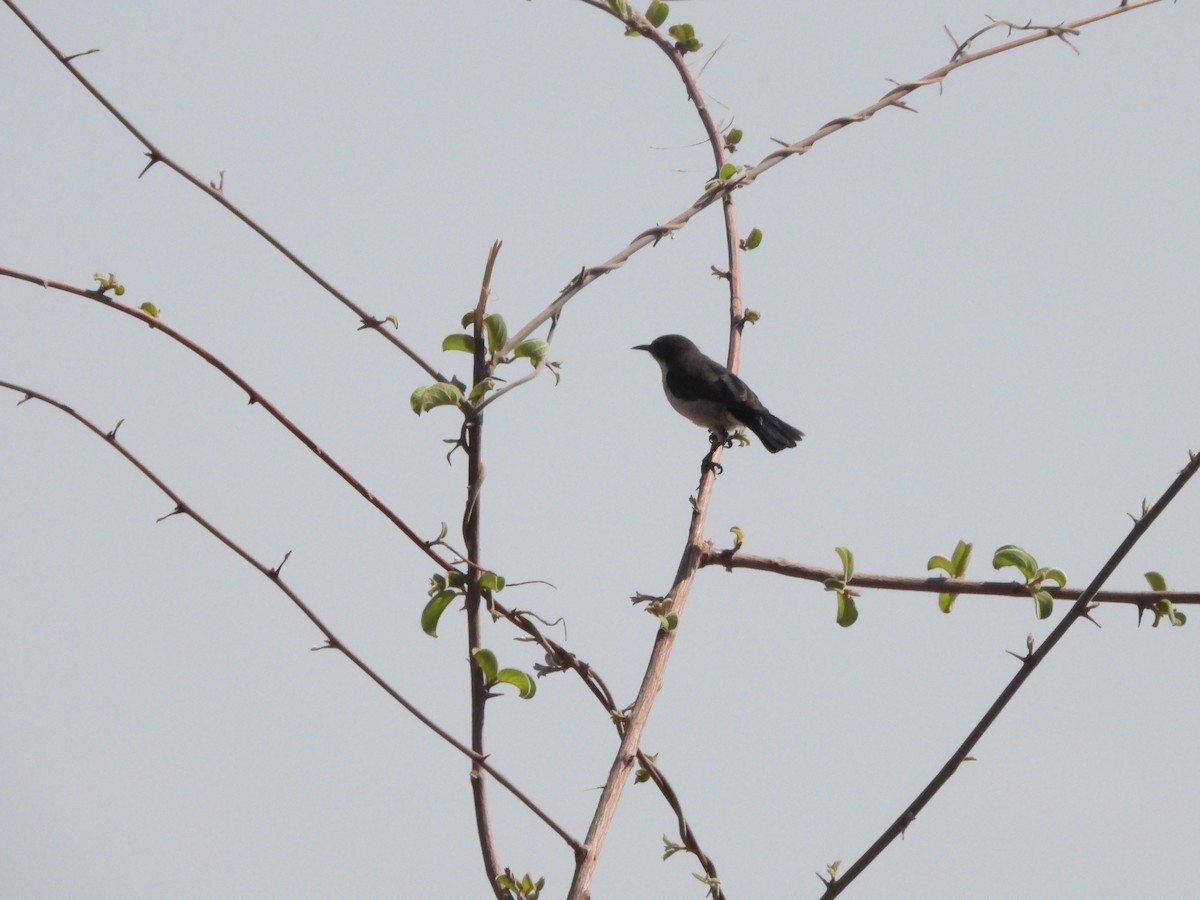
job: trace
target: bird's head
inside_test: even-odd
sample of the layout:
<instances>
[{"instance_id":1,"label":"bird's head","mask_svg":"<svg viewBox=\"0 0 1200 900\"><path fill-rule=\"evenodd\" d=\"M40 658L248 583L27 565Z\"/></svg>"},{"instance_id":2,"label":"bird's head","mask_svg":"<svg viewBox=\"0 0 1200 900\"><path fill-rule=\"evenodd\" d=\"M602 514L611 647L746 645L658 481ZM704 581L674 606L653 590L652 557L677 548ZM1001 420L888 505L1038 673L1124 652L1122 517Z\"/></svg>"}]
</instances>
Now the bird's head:
<instances>
[{"instance_id":1,"label":"bird's head","mask_svg":"<svg viewBox=\"0 0 1200 900\"><path fill-rule=\"evenodd\" d=\"M687 352L697 350L695 344L687 338L676 334L662 335L646 345L637 345L631 349L648 351L654 359L661 361L670 361Z\"/></svg>"}]
</instances>

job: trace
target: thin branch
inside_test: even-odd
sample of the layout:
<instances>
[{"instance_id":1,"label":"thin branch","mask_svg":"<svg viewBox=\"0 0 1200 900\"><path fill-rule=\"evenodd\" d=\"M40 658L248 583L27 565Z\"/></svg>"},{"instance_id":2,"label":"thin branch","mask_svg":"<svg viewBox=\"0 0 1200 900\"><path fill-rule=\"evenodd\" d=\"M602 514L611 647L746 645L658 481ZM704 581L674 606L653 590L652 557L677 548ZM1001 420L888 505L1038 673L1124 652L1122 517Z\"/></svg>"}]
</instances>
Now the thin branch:
<instances>
[{"instance_id":1,"label":"thin branch","mask_svg":"<svg viewBox=\"0 0 1200 900\"><path fill-rule=\"evenodd\" d=\"M655 762L639 750L638 760L647 773L650 780L658 787L672 809L676 813L679 834L684 847L697 858L712 886L711 896L716 900L725 900L725 895L721 886L716 866L701 848L692 829L684 816L681 805L675 792Z\"/></svg>"},{"instance_id":2,"label":"thin branch","mask_svg":"<svg viewBox=\"0 0 1200 900\"><path fill-rule=\"evenodd\" d=\"M433 549L433 542L426 541L337 461L321 448L262 394L220 359L157 317L151 316L138 308L125 305L104 293L25 273L0 266L0 276L9 277L88 299L115 310L141 322L171 338L215 368L247 394L251 403L259 405L378 511L382 514L428 557L444 570L451 571L457 568Z\"/></svg>"},{"instance_id":3,"label":"thin branch","mask_svg":"<svg viewBox=\"0 0 1200 900\"><path fill-rule=\"evenodd\" d=\"M482 673L473 653L482 647L480 615L481 609L481 570L472 566L468 571L465 596L471 707L471 744L476 760L485 759L484 736L485 711L488 692ZM467 454L467 496L464 506L462 529L467 558L481 561L481 490L485 474L482 455L483 415L468 406L464 431ZM495 846L487 800L486 783L482 767L473 762L470 777L478 835L486 874L497 900L510 900L511 893L496 880L503 872ZM480 384L489 374L485 357L486 343L484 321L492 274L501 243L496 240L489 251L473 322L474 347L473 360L473 385Z\"/></svg>"},{"instance_id":4,"label":"thin branch","mask_svg":"<svg viewBox=\"0 0 1200 900\"><path fill-rule=\"evenodd\" d=\"M678 630L660 629L656 635L639 692L623 724L620 744L593 816L583 850L578 855L568 900L586 900L589 896L600 852L636 756L642 758L652 775L658 771L640 751L641 736L665 675L665 670ZM672 612L681 617L701 559L703 532L722 447L716 442L703 464L687 539L672 586L667 595L672 599ZM688 98L697 111L713 153L717 174L721 171L726 159L725 141L707 109L693 72L684 59L684 54L662 35L641 13L635 10L625 23L653 41L670 60L686 86ZM732 196L726 192L723 201L729 271L731 329L727 365L736 372L740 346L741 315L739 246ZM710 891L715 900L722 900L725 896L716 877L716 868L695 839L672 789L660 774L655 783L676 812L685 846L695 855L712 879ZM585 272L579 274L578 290L586 284ZM521 341L533 330L527 325L522 331ZM557 309L550 316L557 322ZM515 347L516 337L508 342Z\"/></svg>"},{"instance_id":5,"label":"thin branch","mask_svg":"<svg viewBox=\"0 0 1200 900\"><path fill-rule=\"evenodd\" d=\"M1103 585L1157 518L1200 468L1200 455L1195 455L1155 504L1135 523L1127 536L1041 645L1022 660L1020 669L969 734L925 788L876 841L844 873L829 883L820 900L832 900L873 862L892 841L901 834L947 782L1037 667L1057 644L1073 624L1086 615L1090 604L1096 599Z\"/></svg>"},{"instance_id":6,"label":"thin branch","mask_svg":"<svg viewBox=\"0 0 1200 900\"><path fill-rule=\"evenodd\" d=\"M115 430L107 433L68 405L35 390L6 381L0 381L0 387L40 401L65 413L111 446L173 502L175 514L185 514L245 562L273 583L321 633L325 641L324 647L314 649L336 649L410 714L444 741L472 761L472 767L485 771L506 789L566 842L573 850L578 851L580 843L508 779L498 771L482 756L457 740L405 698L360 657L341 641L313 610L280 576L280 566L270 567L261 562L201 514L172 489L135 455L116 439Z\"/></svg>"},{"instance_id":7,"label":"thin branch","mask_svg":"<svg viewBox=\"0 0 1200 900\"><path fill-rule=\"evenodd\" d=\"M881 110L892 107L904 108L903 98L923 87L941 83L949 73L968 64L1048 38L1060 37L1062 32L1075 32L1100 20L1155 4L1162 0L1136 0L1136 1L1015 39L988 49L957 56L947 64L914 81L899 84L874 103L852 114L834 119L810 135L773 152L729 181L711 184L689 207L667 222L645 229L624 248L604 262L581 270L549 305L511 336L505 349L506 353L529 336L547 320L560 314L565 305L585 287L600 277L622 267L633 255L684 228L693 217L723 196L754 183L758 177L788 158L806 153L819 141L852 124L865 122ZM586 0L590 5L607 10L607 4Z\"/></svg>"},{"instance_id":8,"label":"thin branch","mask_svg":"<svg viewBox=\"0 0 1200 900\"><path fill-rule=\"evenodd\" d=\"M361 323L360 330L369 329L378 333L437 381L448 380L393 333L386 330L387 318L379 318L369 314L315 271L269 232L225 197L223 181L217 185L207 184L169 157L108 100L75 66L74 59L98 51L90 50L80 54L64 55L12 0L2 0L26 27L106 110L145 148L149 161L142 174L156 163L160 162L220 204L273 247L323 289L355 314Z\"/></svg>"},{"instance_id":9,"label":"thin branch","mask_svg":"<svg viewBox=\"0 0 1200 900\"><path fill-rule=\"evenodd\" d=\"M924 578L873 574L854 572L853 587L901 591L1021 597L1028 598L1029 593L1020 582L973 581L935 577ZM816 567L777 557L758 556L728 549L716 550L709 544L705 549L700 562L701 567L720 566L730 570L740 568L771 572L789 577L818 582L843 576L842 570ZM1093 598L1094 602L1121 603L1147 607L1160 599L1168 599L1174 604L1200 604L1200 592L1150 591L1100 591ZM1085 589L1058 587L1049 581L1041 588L1057 600L1077 600L1085 593Z\"/></svg>"}]
</instances>

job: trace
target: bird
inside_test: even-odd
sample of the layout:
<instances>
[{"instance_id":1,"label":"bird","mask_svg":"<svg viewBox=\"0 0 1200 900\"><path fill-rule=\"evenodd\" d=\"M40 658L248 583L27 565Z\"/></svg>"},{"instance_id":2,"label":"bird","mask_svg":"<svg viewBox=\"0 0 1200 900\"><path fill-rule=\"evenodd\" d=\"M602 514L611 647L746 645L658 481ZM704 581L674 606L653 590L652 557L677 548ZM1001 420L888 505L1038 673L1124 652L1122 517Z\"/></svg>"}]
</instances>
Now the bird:
<instances>
[{"instance_id":1,"label":"bird","mask_svg":"<svg viewBox=\"0 0 1200 900\"><path fill-rule=\"evenodd\" d=\"M648 344L638 345L631 349L647 351L661 367L664 391L671 406L678 412L696 424L706 428L722 443L728 441L733 430L744 425L757 436L771 454L794 446L805 436L802 432L770 413L751 389L725 366L704 355L691 340L681 335L669 334L658 337Z\"/></svg>"}]
</instances>

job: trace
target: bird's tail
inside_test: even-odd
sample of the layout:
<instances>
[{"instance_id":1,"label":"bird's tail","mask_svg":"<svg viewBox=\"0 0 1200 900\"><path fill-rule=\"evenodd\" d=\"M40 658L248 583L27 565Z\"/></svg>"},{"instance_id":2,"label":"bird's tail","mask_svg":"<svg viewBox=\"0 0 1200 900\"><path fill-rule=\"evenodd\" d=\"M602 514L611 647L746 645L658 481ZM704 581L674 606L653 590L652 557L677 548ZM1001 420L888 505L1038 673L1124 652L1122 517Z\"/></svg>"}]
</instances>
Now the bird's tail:
<instances>
[{"instance_id":1,"label":"bird's tail","mask_svg":"<svg viewBox=\"0 0 1200 900\"><path fill-rule=\"evenodd\" d=\"M784 449L794 447L805 436L802 432L772 414L765 411L750 422L746 423L749 428L760 440L765 448L772 453L776 453Z\"/></svg>"}]
</instances>

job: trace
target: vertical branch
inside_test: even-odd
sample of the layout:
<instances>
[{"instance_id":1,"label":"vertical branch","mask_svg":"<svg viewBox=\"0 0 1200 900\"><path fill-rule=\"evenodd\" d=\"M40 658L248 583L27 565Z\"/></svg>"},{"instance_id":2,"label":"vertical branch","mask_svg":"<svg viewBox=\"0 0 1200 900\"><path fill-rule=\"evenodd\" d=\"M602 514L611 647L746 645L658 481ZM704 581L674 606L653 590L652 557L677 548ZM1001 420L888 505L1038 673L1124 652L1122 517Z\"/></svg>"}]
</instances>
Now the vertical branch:
<instances>
[{"instance_id":1,"label":"vertical branch","mask_svg":"<svg viewBox=\"0 0 1200 900\"><path fill-rule=\"evenodd\" d=\"M475 662L473 652L481 647L480 618L481 594L479 568L472 566L467 570L466 609L468 624L468 660L470 672L471 714L471 749L477 756L473 761L470 775L475 811L476 823L486 875L498 900L508 900L510 893L496 881L501 869L490 825L484 771L478 762L485 757L484 740L485 705L488 697L481 669ZM467 400L465 410L466 419L464 430L468 462L467 497L462 526L466 554L469 560L481 561L480 518L480 495L485 473L482 456L483 413L475 409L473 401ZM473 323L474 346L472 387L488 377L484 318L494 264L502 242L496 241L489 252Z\"/></svg>"},{"instance_id":2,"label":"vertical branch","mask_svg":"<svg viewBox=\"0 0 1200 900\"><path fill-rule=\"evenodd\" d=\"M569 900L587 900L602 846L609 829L626 782L639 753L641 738L655 699L663 684L666 667L678 630L661 628L657 632L638 694L623 725L622 738L582 848L577 853L577 864L568 896ZM721 444L714 444L702 467L686 543L668 596L672 602L672 610L680 619L703 554L705 522L722 450ZM636 12L626 23L657 44L672 62L687 88L689 100L697 111L713 153L717 174L726 162L725 141L704 102L694 74L675 45L664 38L642 14ZM736 372L742 322L739 251L735 213L731 194L725 193L723 202L729 270L726 276L730 287L730 314L729 367ZM716 879L716 867L704 856L705 872ZM695 843L693 836L680 832L685 844ZM719 882L714 883L715 896L721 897Z\"/></svg>"}]
</instances>

